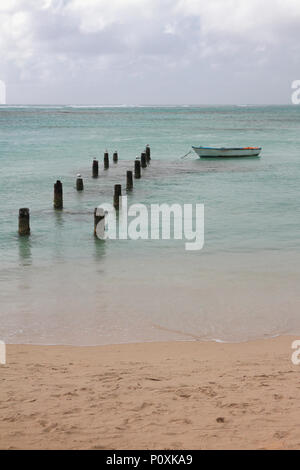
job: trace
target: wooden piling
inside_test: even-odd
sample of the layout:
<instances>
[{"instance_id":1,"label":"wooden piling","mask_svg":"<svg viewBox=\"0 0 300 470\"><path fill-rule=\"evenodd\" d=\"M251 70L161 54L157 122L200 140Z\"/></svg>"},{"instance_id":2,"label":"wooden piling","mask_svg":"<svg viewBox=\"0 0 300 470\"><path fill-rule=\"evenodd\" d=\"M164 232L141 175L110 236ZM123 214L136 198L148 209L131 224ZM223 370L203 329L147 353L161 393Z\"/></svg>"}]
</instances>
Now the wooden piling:
<instances>
[{"instance_id":1,"label":"wooden piling","mask_svg":"<svg viewBox=\"0 0 300 470\"><path fill-rule=\"evenodd\" d=\"M118 153L116 150L113 155L113 162L116 163L118 162Z\"/></svg>"},{"instance_id":2,"label":"wooden piling","mask_svg":"<svg viewBox=\"0 0 300 470\"><path fill-rule=\"evenodd\" d=\"M19 211L19 218L18 231L20 236L25 236L30 235L30 210L27 208L21 208Z\"/></svg>"},{"instance_id":3,"label":"wooden piling","mask_svg":"<svg viewBox=\"0 0 300 470\"><path fill-rule=\"evenodd\" d=\"M129 191L133 189L133 172L131 171L127 171L127 182L126 187L127 191Z\"/></svg>"},{"instance_id":4,"label":"wooden piling","mask_svg":"<svg viewBox=\"0 0 300 470\"><path fill-rule=\"evenodd\" d=\"M109 169L109 156L108 152L105 152L104 157L104 168L105 170Z\"/></svg>"},{"instance_id":5,"label":"wooden piling","mask_svg":"<svg viewBox=\"0 0 300 470\"><path fill-rule=\"evenodd\" d=\"M120 199L122 195L122 188L120 184L118 184L114 186L114 208L117 210L119 210L120 206Z\"/></svg>"},{"instance_id":6,"label":"wooden piling","mask_svg":"<svg viewBox=\"0 0 300 470\"><path fill-rule=\"evenodd\" d=\"M102 237L100 236L104 236L105 226L105 214L104 209L95 208L94 213L94 236L100 238ZM101 226L97 229L98 224L101 224Z\"/></svg>"},{"instance_id":7,"label":"wooden piling","mask_svg":"<svg viewBox=\"0 0 300 470\"><path fill-rule=\"evenodd\" d=\"M139 160L135 160L135 177L136 179L140 179L141 177L141 162Z\"/></svg>"},{"instance_id":8,"label":"wooden piling","mask_svg":"<svg viewBox=\"0 0 300 470\"><path fill-rule=\"evenodd\" d=\"M94 178L97 178L99 175L99 163L97 159L94 159L93 162L92 173Z\"/></svg>"},{"instance_id":9,"label":"wooden piling","mask_svg":"<svg viewBox=\"0 0 300 470\"><path fill-rule=\"evenodd\" d=\"M147 163L149 163L151 159L151 150L149 145L147 145L145 150L146 154L146 159Z\"/></svg>"},{"instance_id":10,"label":"wooden piling","mask_svg":"<svg viewBox=\"0 0 300 470\"><path fill-rule=\"evenodd\" d=\"M146 153L142 153L141 156L141 167L143 168L147 168Z\"/></svg>"},{"instance_id":11,"label":"wooden piling","mask_svg":"<svg viewBox=\"0 0 300 470\"><path fill-rule=\"evenodd\" d=\"M77 191L83 191L84 189L83 179L82 178L80 174L78 174L77 177L76 183L76 187Z\"/></svg>"},{"instance_id":12,"label":"wooden piling","mask_svg":"<svg viewBox=\"0 0 300 470\"><path fill-rule=\"evenodd\" d=\"M57 209L62 209L63 207L63 186L61 182L61 181L58 180L54 185L54 208Z\"/></svg>"}]
</instances>

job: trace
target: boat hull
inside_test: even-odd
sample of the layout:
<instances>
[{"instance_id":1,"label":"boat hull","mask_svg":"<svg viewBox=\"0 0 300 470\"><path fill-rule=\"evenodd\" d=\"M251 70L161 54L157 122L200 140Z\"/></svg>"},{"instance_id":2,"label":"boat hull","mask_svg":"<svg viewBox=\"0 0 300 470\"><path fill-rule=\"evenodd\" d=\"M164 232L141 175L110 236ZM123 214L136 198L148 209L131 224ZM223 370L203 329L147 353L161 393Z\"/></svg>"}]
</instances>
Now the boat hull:
<instances>
[{"instance_id":1,"label":"boat hull","mask_svg":"<svg viewBox=\"0 0 300 470\"><path fill-rule=\"evenodd\" d=\"M226 148L196 147L192 147L198 156L202 158L214 158L219 157L223 158L230 157L228 158L239 157L258 157L262 149L258 147L248 148Z\"/></svg>"}]
</instances>

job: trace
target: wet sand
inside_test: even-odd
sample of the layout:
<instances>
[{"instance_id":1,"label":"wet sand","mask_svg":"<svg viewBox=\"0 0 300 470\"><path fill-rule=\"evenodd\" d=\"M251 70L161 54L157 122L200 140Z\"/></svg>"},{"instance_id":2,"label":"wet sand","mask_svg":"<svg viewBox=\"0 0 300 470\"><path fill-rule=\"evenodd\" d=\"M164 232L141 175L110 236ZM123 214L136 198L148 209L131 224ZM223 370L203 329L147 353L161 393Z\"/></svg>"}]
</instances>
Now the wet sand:
<instances>
[{"instance_id":1,"label":"wet sand","mask_svg":"<svg viewBox=\"0 0 300 470\"><path fill-rule=\"evenodd\" d=\"M7 346L7 364L0 367L0 449L264 449L300 449L300 367L291 363L291 344L295 337L286 337L235 344L192 342L149 343L90 347L33 346L13 345Z\"/></svg>"}]
</instances>

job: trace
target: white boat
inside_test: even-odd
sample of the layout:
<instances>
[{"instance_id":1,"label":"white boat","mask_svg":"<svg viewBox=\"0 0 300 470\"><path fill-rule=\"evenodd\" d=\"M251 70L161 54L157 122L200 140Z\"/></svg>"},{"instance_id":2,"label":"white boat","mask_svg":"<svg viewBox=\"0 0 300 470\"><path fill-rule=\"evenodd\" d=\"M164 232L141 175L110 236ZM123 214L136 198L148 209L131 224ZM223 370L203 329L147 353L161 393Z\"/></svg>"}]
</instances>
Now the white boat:
<instances>
[{"instance_id":1,"label":"white boat","mask_svg":"<svg viewBox=\"0 0 300 470\"><path fill-rule=\"evenodd\" d=\"M254 147L232 148L224 148L204 147L200 146L198 147L192 146L193 150L196 152L199 157L229 157L258 157L262 149L261 147Z\"/></svg>"}]
</instances>

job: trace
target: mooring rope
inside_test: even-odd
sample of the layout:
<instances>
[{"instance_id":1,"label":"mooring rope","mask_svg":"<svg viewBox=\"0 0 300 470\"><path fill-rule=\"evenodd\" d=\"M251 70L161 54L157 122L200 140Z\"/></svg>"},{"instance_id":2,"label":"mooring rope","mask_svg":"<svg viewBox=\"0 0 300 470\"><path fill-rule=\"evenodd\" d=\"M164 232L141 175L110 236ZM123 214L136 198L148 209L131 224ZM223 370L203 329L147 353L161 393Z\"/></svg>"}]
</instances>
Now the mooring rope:
<instances>
[{"instance_id":1,"label":"mooring rope","mask_svg":"<svg viewBox=\"0 0 300 470\"><path fill-rule=\"evenodd\" d=\"M185 158L190 154L192 153L192 150L190 150L187 154L181 157L180 158L180 159L184 159Z\"/></svg>"}]
</instances>

